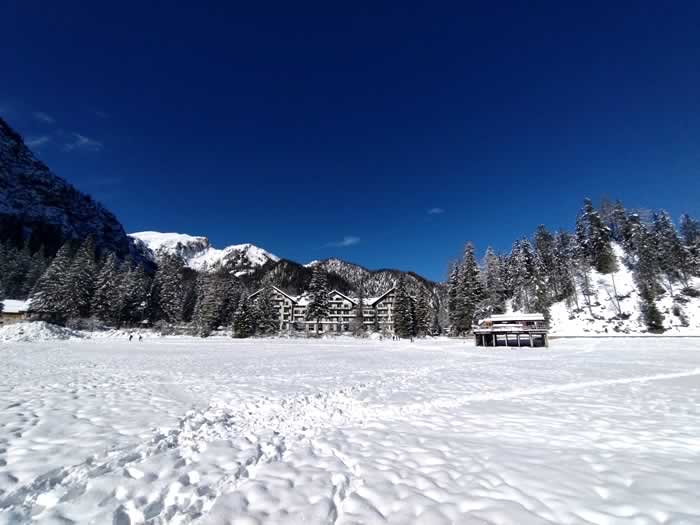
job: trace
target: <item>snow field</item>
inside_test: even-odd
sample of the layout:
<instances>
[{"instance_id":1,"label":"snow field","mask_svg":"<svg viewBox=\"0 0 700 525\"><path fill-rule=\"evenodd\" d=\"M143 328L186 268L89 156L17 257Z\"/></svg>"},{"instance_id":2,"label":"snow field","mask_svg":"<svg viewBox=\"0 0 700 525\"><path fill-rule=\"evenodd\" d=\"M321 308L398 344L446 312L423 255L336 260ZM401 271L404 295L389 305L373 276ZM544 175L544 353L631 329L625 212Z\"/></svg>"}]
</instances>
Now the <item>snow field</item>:
<instances>
[{"instance_id":1,"label":"snow field","mask_svg":"<svg viewBox=\"0 0 700 525\"><path fill-rule=\"evenodd\" d=\"M0 523L330 523L659 524L700 523L700 505L695 494L700 483L700 341L689 339L554 339L551 349L478 349L463 341L441 340L410 342L338 340L207 340L173 337L130 343L110 338L3 344L0 390Z\"/></svg>"}]
</instances>

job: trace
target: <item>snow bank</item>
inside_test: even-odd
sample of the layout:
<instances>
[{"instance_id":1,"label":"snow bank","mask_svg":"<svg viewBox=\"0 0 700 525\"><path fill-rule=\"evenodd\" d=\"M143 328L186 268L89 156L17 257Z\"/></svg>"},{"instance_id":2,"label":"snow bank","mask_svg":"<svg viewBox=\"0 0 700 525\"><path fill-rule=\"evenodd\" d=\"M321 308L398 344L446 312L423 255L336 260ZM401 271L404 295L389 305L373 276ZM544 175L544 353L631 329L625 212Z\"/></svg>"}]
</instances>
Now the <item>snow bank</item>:
<instances>
[{"instance_id":1,"label":"snow bank","mask_svg":"<svg viewBox=\"0 0 700 525\"><path fill-rule=\"evenodd\" d=\"M24 342L43 341L62 340L82 337L80 333L66 328L41 321L37 322L23 322L10 325L0 328L0 341L7 342Z\"/></svg>"}]
</instances>

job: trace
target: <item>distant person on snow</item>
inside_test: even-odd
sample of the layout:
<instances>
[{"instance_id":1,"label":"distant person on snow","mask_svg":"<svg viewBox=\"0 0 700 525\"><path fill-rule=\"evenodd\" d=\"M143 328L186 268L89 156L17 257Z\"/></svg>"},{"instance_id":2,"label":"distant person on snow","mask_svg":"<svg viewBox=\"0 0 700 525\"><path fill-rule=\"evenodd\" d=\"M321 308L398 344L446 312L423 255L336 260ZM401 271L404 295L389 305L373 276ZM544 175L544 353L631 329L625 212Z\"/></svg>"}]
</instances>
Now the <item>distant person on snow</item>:
<instances>
[{"instance_id":1,"label":"distant person on snow","mask_svg":"<svg viewBox=\"0 0 700 525\"><path fill-rule=\"evenodd\" d=\"M139 339L138 337L139 342L141 342L143 338L141 334L139 334Z\"/></svg>"},{"instance_id":2,"label":"distant person on snow","mask_svg":"<svg viewBox=\"0 0 700 525\"><path fill-rule=\"evenodd\" d=\"M133 334L130 334L129 337L129 341L131 342L133 338Z\"/></svg>"}]
</instances>

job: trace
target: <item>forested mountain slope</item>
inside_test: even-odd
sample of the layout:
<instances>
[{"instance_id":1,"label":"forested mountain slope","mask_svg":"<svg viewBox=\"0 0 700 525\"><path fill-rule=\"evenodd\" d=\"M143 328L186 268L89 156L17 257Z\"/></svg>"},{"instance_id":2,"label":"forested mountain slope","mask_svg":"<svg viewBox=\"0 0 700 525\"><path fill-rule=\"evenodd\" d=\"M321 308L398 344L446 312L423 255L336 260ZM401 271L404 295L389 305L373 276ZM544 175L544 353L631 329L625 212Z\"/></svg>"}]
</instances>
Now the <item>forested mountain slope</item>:
<instances>
[{"instance_id":1,"label":"forested mountain slope","mask_svg":"<svg viewBox=\"0 0 700 525\"><path fill-rule=\"evenodd\" d=\"M513 311L545 313L554 335L605 335L643 333L700 335L700 222L686 214L680 217L678 229L666 212L640 213L626 210L619 201L614 205L604 201L597 210L587 198L577 217L574 234L563 230L552 234L541 224L532 237L516 240L510 253L497 254L489 248L481 264L477 263L472 245L467 243L462 260L451 269L447 285L449 321L452 334L469 334L474 322L493 314Z\"/></svg>"},{"instance_id":2,"label":"forested mountain slope","mask_svg":"<svg viewBox=\"0 0 700 525\"><path fill-rule=\"evenodd\" d=\"M555 302L550 308L552 335L619 335L649 333L642 307L644 301L635 282L634 273L624 262L616 272L606 275L593 270L589 271L590 293L584 294L578 288L576 300L571 299ZM700 298L689 296L680 287L673 290L674 294L667 292L657 298L655 303L662 317L663 333L667 335L700 335ZM627 257L621 246L614 243L613 248L619 261L625 261ZM691 278L691 289L698 289L700 279Z\"/></svg>"}]
</instances>

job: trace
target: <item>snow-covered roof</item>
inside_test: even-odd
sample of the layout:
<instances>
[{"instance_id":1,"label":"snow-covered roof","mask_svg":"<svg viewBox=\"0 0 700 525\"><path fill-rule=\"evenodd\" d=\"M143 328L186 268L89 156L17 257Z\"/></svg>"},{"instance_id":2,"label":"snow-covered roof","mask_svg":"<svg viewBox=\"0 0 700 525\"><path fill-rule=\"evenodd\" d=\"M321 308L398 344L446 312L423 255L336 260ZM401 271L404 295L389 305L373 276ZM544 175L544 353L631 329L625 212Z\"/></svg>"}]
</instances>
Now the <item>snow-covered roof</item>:
<instances>
[{"instance_id":1,"label":"snow-covered roof","mask_svg":"<svg viewBox=\"0 0 700 525\"><path fill-rule=\"evenodd\" d=\"M304 295L297 296L296 300L297 302L297 306L308 306L308 305L311 301L311 300L308 294L302 294Z\"/></svg>"},{"instance_id":2,"label":"snow-covered roof","mask_svg":"<svg viewBox=\"0 0 700 525\"><path fill-rule=\"evenodd\" d=\"M30 301L28 300L24 301L20 300L7 299L3 301L3 308L2 313L6 313L15 314L26 312L29 310Z\"/></svg>"},{"instance_id":3,"label":"snow-covered roof","mask_svg":"<svg viewBox=\"0 0 700 525\"><path fill-rule=\"evenodd\" d=\"M329 292L329 295L336 294L340 295L342 297L350 302L354 304L357 304L357 299L354 299L334 289Z\"/></svg>"},{"instance_id":4,"label":"snow-covered roof","mask_svg":"<svg viewBox=\"0 0 700 525\"><path fill-rule=\"evenodd\" d=\"M392 287L377 298L373 298L369 304L372 305L376 304L378 302L383 299L388 295L395 290L395 287Z\"/></svg>"},{"instance_id":5,"label":"snow-covered roof","mask_svg":"<svg viewBox=\"0 0 700 525\"><path fill-rule=\"evenodd\" d=\"M508 314L495 314L486 319L482 320L482 322L487 321L498 322L521 321L544 321L545 319L544 315L540 313L512 313Z\"/></svg>"},{"instance_id":6,"label":"snow-covered roof","mask_svg":"<svg viewBox=\"0 0 700 525\"><path fill-rule=\"evenodd\" d=\"M307 306L310 302L310 297L308 291L298 296L293 296L285 292L279 288L273 285L272 288L292 301L298 306ZM382 299L395 290L395 287L392 287L381 295L381 296L369 298L365 298L362 305L369 306L373 306ZM358 298L353 298L335 289L328 292L328 295L338 294L356 306L358 303ZM251 299L258 295L264 288L260 288L247 297Z\"/></svg>"},{"instance_id":7,"label":"snow-covered roof","mask_svg":"<svg viewBox=\"0 0 700 525\"><path fill-rule=\"evenodd\" d=\"M290 295L284 291L277 287L273 285L271 288L286 297L290 300L295 303L298 301L298 298ZM256 291L248 296L248 299L251 299L260 293L264 290L264 288L260 288L260 289Z\"/></svg>"}]
</instances>

